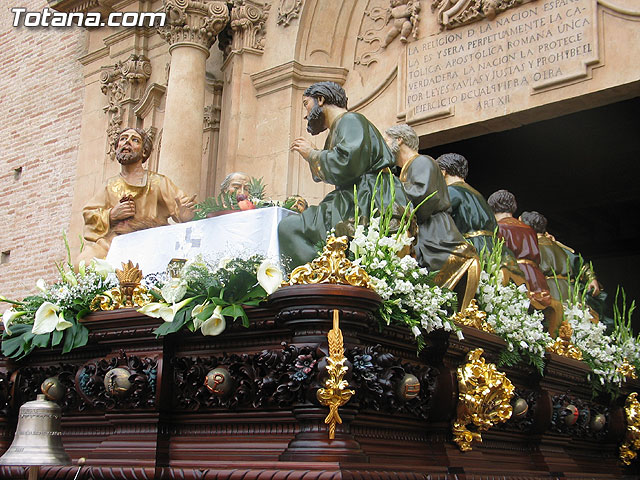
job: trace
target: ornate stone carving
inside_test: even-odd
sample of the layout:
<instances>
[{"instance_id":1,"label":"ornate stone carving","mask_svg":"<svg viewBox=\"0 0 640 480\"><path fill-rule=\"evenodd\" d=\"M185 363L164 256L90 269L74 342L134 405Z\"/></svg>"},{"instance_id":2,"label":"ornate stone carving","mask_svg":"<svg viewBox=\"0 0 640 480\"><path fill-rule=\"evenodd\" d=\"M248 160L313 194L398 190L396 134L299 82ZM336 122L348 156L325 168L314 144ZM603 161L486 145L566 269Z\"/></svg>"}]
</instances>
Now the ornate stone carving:
<instances>
[{"instance_id":1,"label":"ornate stone carving","mask_svg":"<svg viewBox=\"0 0 640 480\"><path fill-rule=\"evenodd\" d=\"M270 8L270 4L261 4L252 0L233 0L233 7L231 10L231 20L230 24L233 34L232 44L231 46L233 51L239 51L246 48L260 50L264 50L264 43L266 32L265 25Z\"/></svg>"},{"instance_id":2,"label":"ornate stone carving","mask_svg":"<svg viewBox=\"0 0 640 480\"><path fill-rule=\"evenodd\" d=\"M303 4L303 0L280 0L280 3L278 7L278 13L277 24L284 27L288 26L293 19L298 17Z\"/></svg>"},{"instance_id":3,"label":"ornate stone carving","mask_svg":"<svg viewBox=\"0 0 640 480\"><path fill-rule=\"evenodd\" d=\"M102 109L108 114L107 140L108 138L107 154L113 158L115 152L114 143L119 132L124 127L123 123L132 124L133 107L139 100L142 95L147 80L151 74L151 64L148 58L143 55L131 54L125 62L119 61L113 66L102 70L100 77L101 90L107 97L108 105Z\"/></svg>"},{"instance_id":4,"label":"ornate stone carving","mask_svg":"<svg viewBox=\"0 0 640 480\"><path fill-rule=\"evenodd\" d=\"M368 66L377 61L377 56L399 36L401 43L406 43L417 38L417 30L419 22L419 13L421 8L419 0L391 0L381 1L369 1L369 7L365 12L361 27L357 38L358 42L356 48L356 65Z\"/></svg>"},{"instance_id":5,"label":"ornate stone carving","mask_svg":"<svg viewBox=\"0 0 640 480\"><path fill-rule=\"evenodd\" d=\"M490 20L494 19L498 13L526 2L526 0L433 0L431 7L432 11L437 11L437 19L442 29L450 29L478 21L486 18Z\"/></svg>"},{"instance_id":6,"label":"ornate stone carving","mask_svg":"<svg viewBox=\"0 0 640 480\"><path fill-rule=\"evenodd\" d=\"M510 403L514 389L513 385L504 373L498 371L495 364L487 364L482 356L483 349L479 348L468 352L467 363L458 368L457 372L458 384L458 395L457 418L453 426L454 441L458 444L461 451L468 451L472 449L471 445L473 441L482 442L481 434L496 424L506 422L512 416L512 407ZM471 424L475 427L473 431L466 427Z\"/></svg>"},{"instance_id":7,"label":"ornate stone carving","mask_svg":"<svg viewBox=\"0 0 640 480\"><path fill-rule=\"evenodd\" d=\"M77 390L85 401L95 408L110 410L116 408L153 408L156 403L156 382L159 364L157 358L129 356L122 350L120 356L98 360L88 363L79 369L75 377L75 383ZM105 377L109 379L109 372L115 369L127 370L131 374L127 380L131 385L127 390L125 395L114 395L105 389Z\"/></svg>"},{"instance_id":8,"label":"ornate stone carving","mask_svg":"<svg viewBox=\"0 0 640 480\"><path fill-rule=\"evenodd\" d=\"M298 267L293 270L290 276L290 285L327 283L338 284L344 284L362 287L371 288L369 284L369 276L363 269L358 266L354 265L346 258L345 253L348 244L348 240L346 236L336 238L333 234L328 239L321 256L306 264Z\"/></svg>"},{"instance_id":9,"label":"ornate stone carving","mask_svg":"<svg viewBox=\"0 0 640 480\"><path fill-rule=\"evenodd\" d=\"M420 4L419 0L390 0L390 6L386 9L385 22L388 26L384 40L382 42L382 48L386 48L399 35L401 43L407 43L411 37L414 41L417 37L417 29L419 21Z\"/></svg>"},{"instance_id":10,"label":"ornate stone carving","mask_svg":"<svg viewBox=\"0 0 640 480\"><path fill-rule=\"evenodd\" d=\"M189 44L204 49L208 52L210 48L216 40L218 35L228 23L230 18L227 4L222 1L164 0L162 10L166 15L166 25L158 28L158 32L169 44L171 48L181 44Z\"/></svg>"}]
</instances>

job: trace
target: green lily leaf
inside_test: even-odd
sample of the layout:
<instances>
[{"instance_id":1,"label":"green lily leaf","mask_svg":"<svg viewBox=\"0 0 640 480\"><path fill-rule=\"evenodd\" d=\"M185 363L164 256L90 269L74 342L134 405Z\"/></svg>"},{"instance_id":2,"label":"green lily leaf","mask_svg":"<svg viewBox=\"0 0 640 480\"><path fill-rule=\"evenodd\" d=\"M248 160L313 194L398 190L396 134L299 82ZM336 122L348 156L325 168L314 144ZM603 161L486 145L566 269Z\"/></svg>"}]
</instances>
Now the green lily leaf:
<instances>
[{"instance_id":1,"label":"green lily leaf","mask_svg":"<svg viewBox=\"0 0 640 480\"><path fill-rule=\"evenodd\" d=\"M31 342L32 346L37 347L44 348L48 346L51 335L50 333L45 333L47 334L42 334L34 335L34 336Z\"/></svg>"},{"instance_id":2,"label":"green lily leaf","mask_svg":"<svg viewBox=\"0 0 640 480\"><path fill-rule=\"evenodd\" d=\"M223 309L221 313L225 316L232 317L234 321L238 318L242 318L243 326L248 327L249 325L249 320L244 310L241 305L233 304Z\"/></svg>"},{"instance_id":3,"label":"green lily leaf","mask_svg":"<svg viewBox=\"0 0 640 480\"><path fill-rule=\"evenodd\" d=\"M76 334L74 337L73 348L77 348L86 345L88 341L89 336L89 332L87 328L81 325L78 325Z\"/></svg>"},{"instance_id":4,"label":"green lily leaf","mask_svg":"<svg viewBox=\"0 0 640 480\"><path fill-rule=\"evenodd\" d=\"M64 331L62 331L54 330L52 333L51 346L57 346L62 340L64 335Z\"/></svg>"},{"instance_id":5,"label":"green lily leaf","mask_svg":"<svg viewBox=\"0 0 640 480\"><path fill-rule=\"evenodd\" d=\"M73 347L74 343L74 339L76 334L76 329L72 327L65 330L64 331L64 340L62 353L64 354L69 352Z\"/></svg>"}]
</instances>

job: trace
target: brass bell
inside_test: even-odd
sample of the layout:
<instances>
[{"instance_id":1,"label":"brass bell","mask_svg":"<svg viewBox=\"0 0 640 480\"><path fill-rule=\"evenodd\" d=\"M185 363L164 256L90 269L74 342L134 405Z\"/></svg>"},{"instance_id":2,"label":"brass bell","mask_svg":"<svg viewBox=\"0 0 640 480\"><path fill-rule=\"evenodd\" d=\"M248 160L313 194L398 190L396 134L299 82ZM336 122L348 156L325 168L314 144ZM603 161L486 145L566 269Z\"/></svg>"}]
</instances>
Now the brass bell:
<instances>
[{"instance_id":1,"label":"brass bell","mask_svg":"<svg viewBox=\"0 0 640 480\"><path fill-rule=\"evenodd\" d=\"M36 401L27 402L21 406L18 419L18 423L14 439L10 447L0 459L0 465L14 465L18 466L41 465L72 465L71 459L64 449L62 442L61 421L61 408L56 404L45 399L45 395L39 394Z\"/></svg>"}]
</instances>

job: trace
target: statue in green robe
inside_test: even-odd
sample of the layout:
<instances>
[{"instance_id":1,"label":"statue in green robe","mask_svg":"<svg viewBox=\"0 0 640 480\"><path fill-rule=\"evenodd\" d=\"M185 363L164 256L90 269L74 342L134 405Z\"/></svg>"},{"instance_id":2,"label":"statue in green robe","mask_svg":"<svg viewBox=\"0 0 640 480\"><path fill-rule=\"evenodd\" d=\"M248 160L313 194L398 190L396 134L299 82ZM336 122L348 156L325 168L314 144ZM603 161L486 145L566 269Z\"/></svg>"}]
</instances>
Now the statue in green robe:
<instances>
[{"instance_id":1,"label":"statue in green robe","mask_svg":"<svg viewBox=\"0 0 640 480\"><path fill-rule=\"evenodd\" d=\"M438 273L434 279L438 285L453 289L464 276L464 297L460 305L461 310L465 309L475 294L479 282L480 268L478 257L475 248L464 239L450 215L451 207L447 186L440 169L433 158L417 153L419 140L414 130L406 124L389 127L385 132L401 170L399 177L403 184L407 196L414 206L419 205L426 197L432 196L418 208L416 215L418 226L418 232L414 249L416 258L420 265Z\"/></svg>"},{"instance_id":2,"label":"statue in green robe","mask_svg":"<svg viewBox=\"0 0 640 480\"><path fill-rule=\"evenodd\" d=\"M307 131L315 136L328 128L329 134L322 150L315 149L305 137L298 137L291 145L291 150L299 153L309 164L314 181L321 181L337 186L316 206L311 206L299 215L287 217L280 222L278 229L281 256L285 265L290 268L309 262L317 256L319 247L325 240L328 232L339 223L348 221L354 217L355 211L354 186L356 187L360 215L368 217L372 194L379 173L394 166L395 162L393 156L379 131L362 114L347 112L347 98L343 88L333 82L320 82L310 86L303 94L303 104L308 114L305 118L308 122ZM384 206L391 204L391 181L395 187L395 202L403 209L407 202L400 182L392 175L383 175L382 189ZM378 196L375 203L380 208Z\"/></svg>"},{"instance_id":3,"label":"statue in green robe","mask_svg":"<svg viewBox=\"0 0 640 480\"><path fill-rule=\"evenodd\" d=\"M465 181L468 174L468 161L464 156L454 153L448 153L440 156L436 161L442 172L447 185L451 204L451 215L456 225L466 240L474 246L479 254L485 249L491 254L494 246L494 234L498 226L494 213L483 196ZM511 279L518 284L525 282L523 274L512 251L503 245L502 252L502 259L503 273L505 280Z\"/></svg>"},{"instance_id":4,"label":"statue in green robe","mask_svg":"<svg viewBox=\"0 0 640 480\"><path fill-rule=\"evenodd\" d=\"M552 297L560 301L568 300L573 281L578 281L581 288L587 287L590 294L586 297L587 303L602 321L608 325L612 324L613 320L606 315L606 292L602 291L591 264L584 262L579 254L569 247L559 242L547 232L547 220L545 216L535 211L521 213L520 220L536 230L540 252L540 268L545 276Z\"/></svg>"}]
</instances>

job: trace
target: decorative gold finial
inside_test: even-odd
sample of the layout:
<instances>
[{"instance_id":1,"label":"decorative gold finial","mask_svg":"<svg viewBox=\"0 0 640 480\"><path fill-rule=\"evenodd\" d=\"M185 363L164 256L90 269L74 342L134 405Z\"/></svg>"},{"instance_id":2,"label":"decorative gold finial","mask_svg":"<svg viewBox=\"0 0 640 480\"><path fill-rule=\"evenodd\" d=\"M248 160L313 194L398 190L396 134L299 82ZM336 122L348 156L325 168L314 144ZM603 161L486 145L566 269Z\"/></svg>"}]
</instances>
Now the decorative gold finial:
<instances>
[{"instance_id":1,"label":"decorative gold finial","mask_svg":"<svg viewBox=\"0 0 640 480\"><path fill-rule=\"evenodd\" d=\"M460 312L456 313L451 317L454 322L460 325L473 327L486 332L495 333L491 325L487 323L486 319L487 317L487 313L479 309L476 299L472 299L468 307Z\"/></svg>"},{"instance_id":2,"label":"decorative gold finial","mask_svg":"<svg viewBox=\"0 0 640 480\"><path fill-rule=\"evenodd\" d=\"M93 298L90 305L91 311L106 310L113 310L123 308L141 307L151 302L153 298L147 292L146 288L140 285L143 275L138 264L134 265L130 260L128 263L122 263L122 269L116 269L115 273L120 285L104 293Z\"/></svg>"},{"instance_id":3,"label":"decorative gold finial","mask_svg":"<svg viewBox=\"0 0 640 480\"><path fill-rule=\"evenodd\" d=\"M458 444L461 451L470 451L472 442L475 441L482 442L481 433L486 431L494 425L507 421L512 415L512 407L510 403L514 389L513 385L504 373L498 371L495 364L486 364L482 357L483 349L479 348L469 352L467 356L467 363L458 368L457 372L459 392L457 411L457 418L453 426L454 441ZM466 427L472 423L476 428L472 432Z\"/></svg>"},{"instance_id":4,"label":"decorative gold finial","mask_svg":"<svg viewBox=\"0 0 640 480\"><path fill-rule=\"evenodd\" d=\"M558 329L558 336L553 343L547 346L546 350L557 354L563 356L577 360L583 360L583 355L581 350L571 342L572 332L572 328L566 319Z\"/></svg>"},{"instance_id":5,"label":"decorative gold finial","mask_svg":"<svg viewBox=\"0 0 640 480\"><path fill-rule=\"evenodd\" d=\"M330 354L327 358L328 364L326 368L329 374L329 378L325 381L325 388L318 389L317 393L317 397L320 403L324 406L329 406L330 410L324 422L329 425L329 439L335 439L336 423L343 423L338 411L338 407L345 405L356 392L348 388L348 382L343 379L349 368L344 365L346 359L344 355L343 338L342 333L339 327L339 314L338 310L333 310L333 328L327 333Z\"/></svg>"},{"instance_id":6,"label":"decorative gold finial","mask_svg":"<svg viewBox=\"0 0 640 480\"><path fill-rule=\"evenodd\" d=\"M638 393L633 391L627 398L625 404L625 408L627 427L625 439L621 445L619 455L622 462L626 465L630 465L632 460L637 457L637 452L640 448L640 404L637 398Z\"/></svg>"},{"instance_id":7,"label":"decorative gold finial","mask_svg":"<svg viewBox=\"0 0 640 480\"><path fill-rule=\"evenodd\" d=\"M345 284L362 287L371 288L367 272L359 266L353 264L346 258L345 254L348 244L348 240L346 236L338 237L331 235L328 239L323 251L322 255L315 259L310 263L300 266L294 269L290 276L289 285L312 284L326 283L335 284Z\"/></svg>"}]
</instances>

